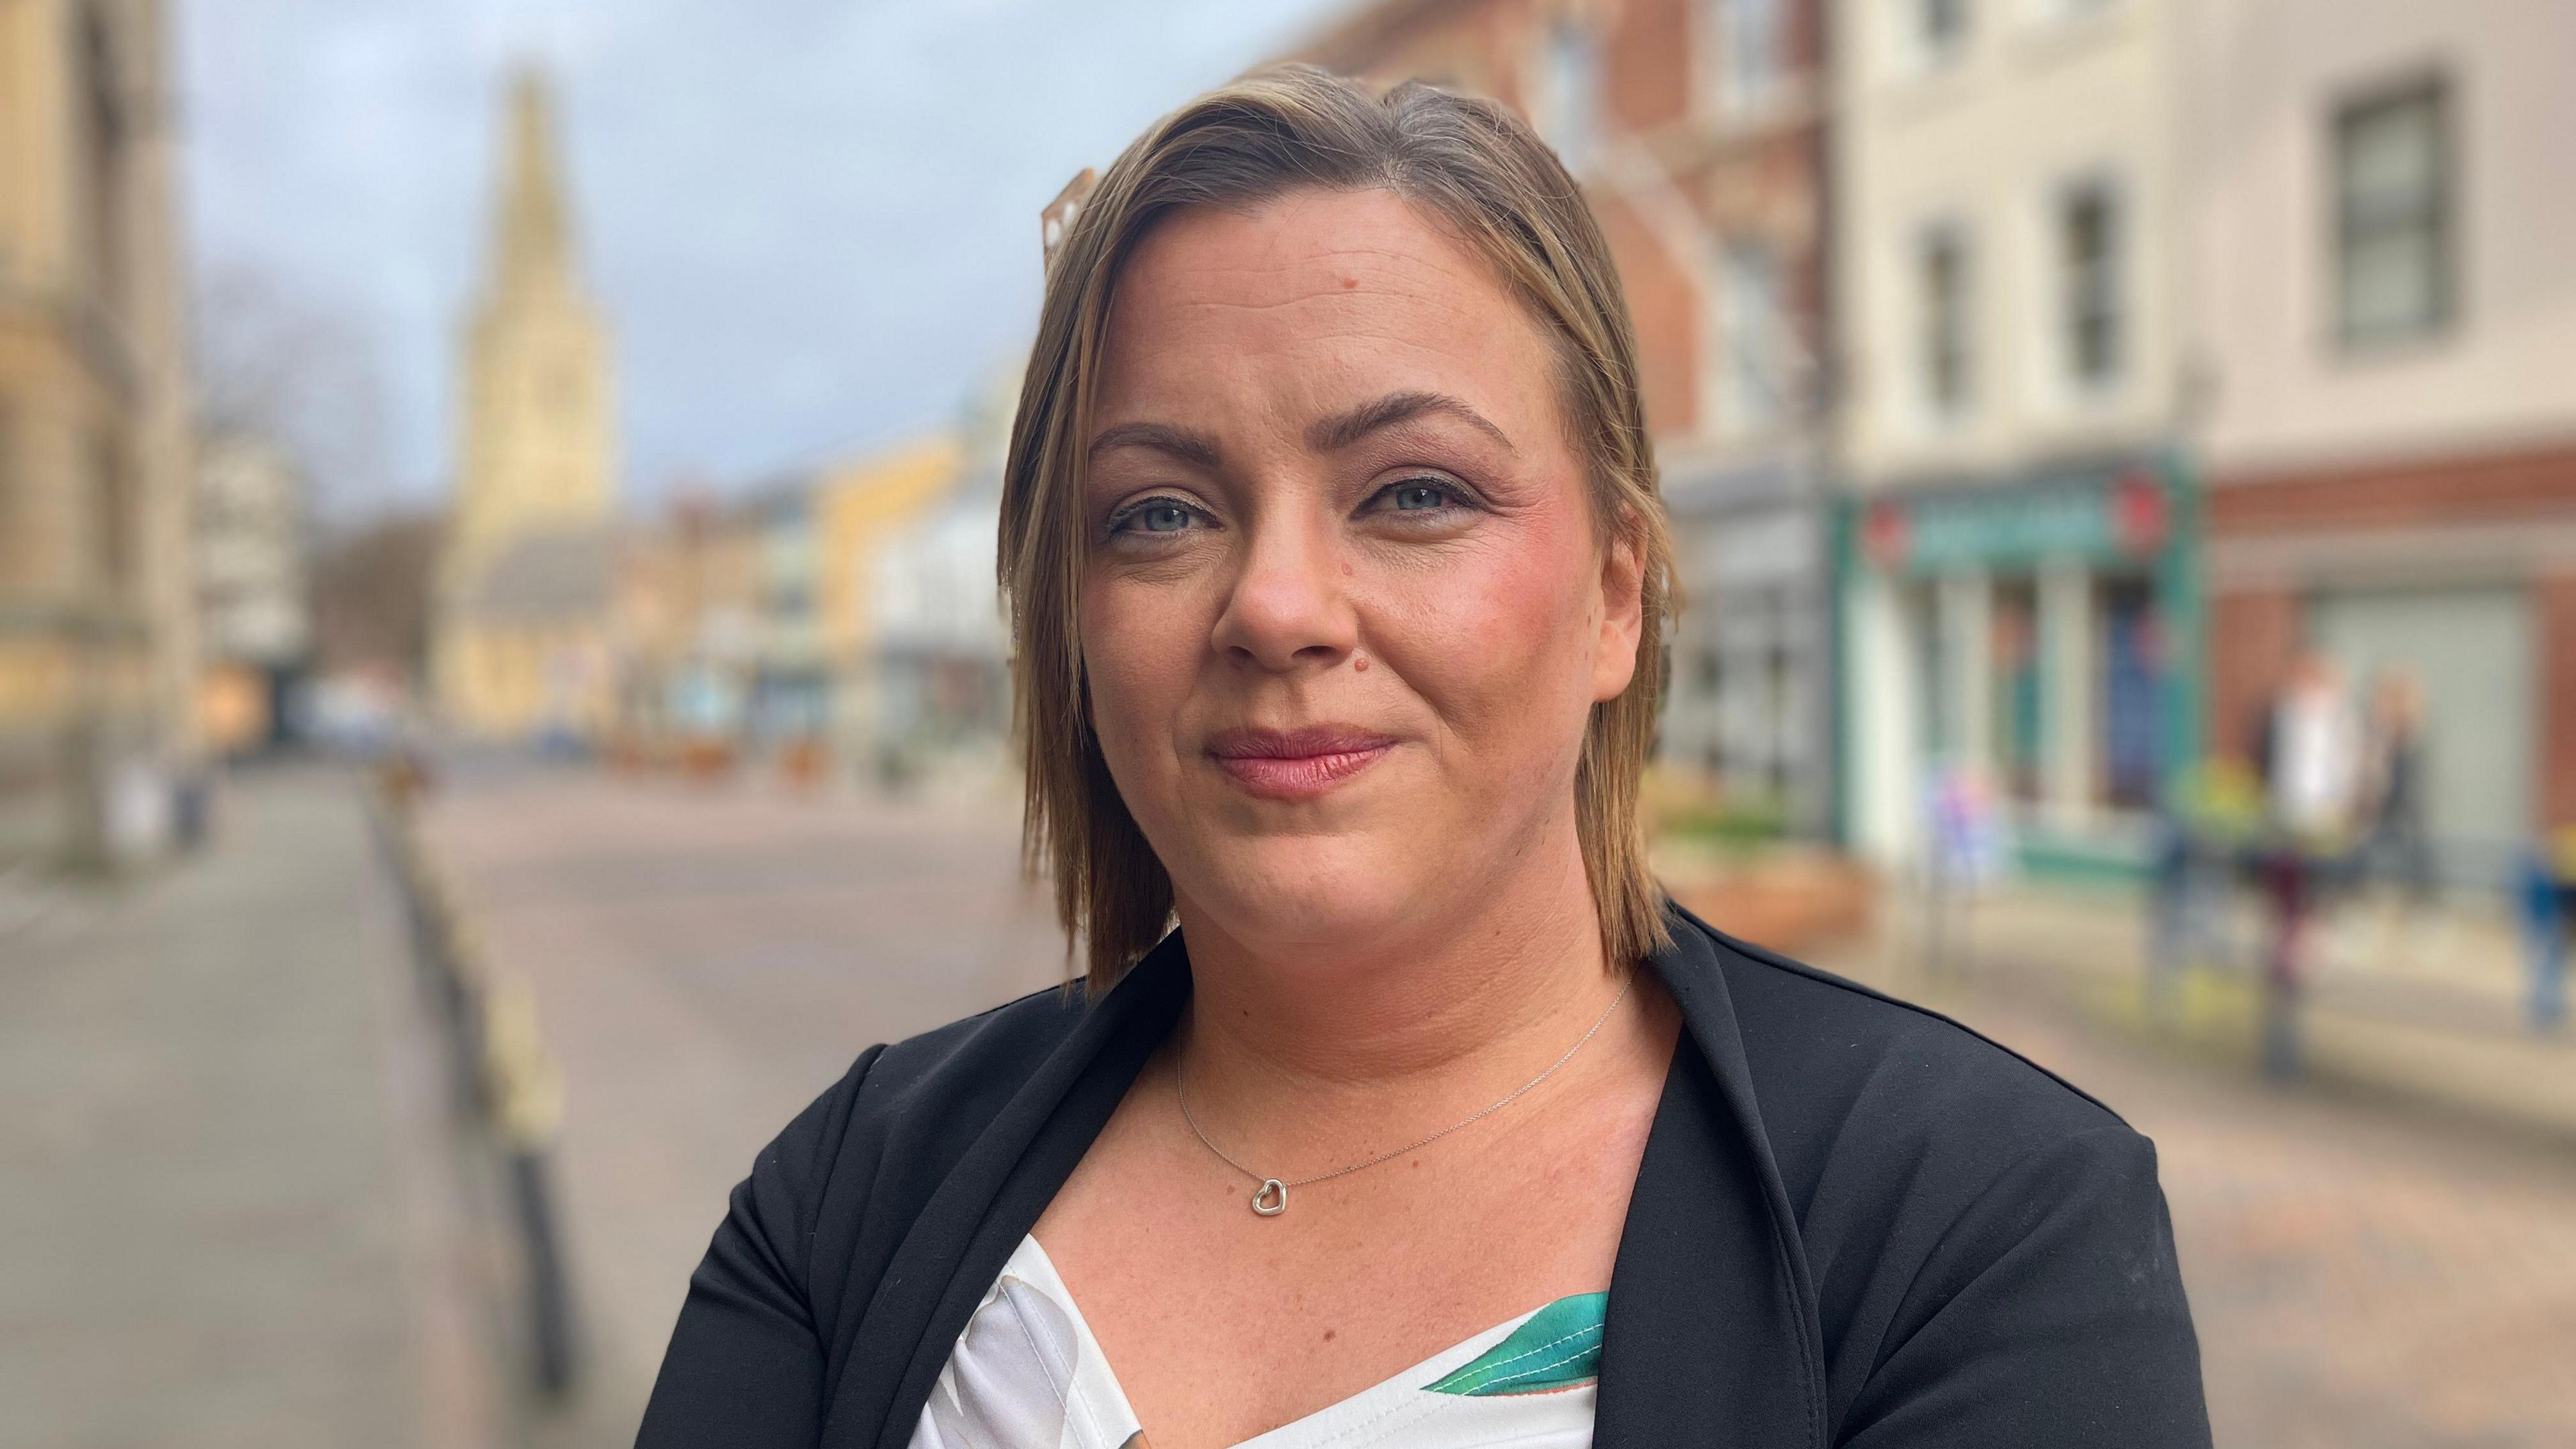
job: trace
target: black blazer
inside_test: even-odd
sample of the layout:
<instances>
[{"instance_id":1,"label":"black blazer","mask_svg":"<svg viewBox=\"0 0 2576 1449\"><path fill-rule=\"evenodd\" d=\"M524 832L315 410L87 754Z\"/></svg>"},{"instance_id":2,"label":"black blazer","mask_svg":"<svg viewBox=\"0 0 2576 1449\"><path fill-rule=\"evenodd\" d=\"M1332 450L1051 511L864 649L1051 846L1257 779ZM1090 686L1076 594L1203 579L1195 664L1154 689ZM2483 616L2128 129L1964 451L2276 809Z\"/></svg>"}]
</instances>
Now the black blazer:
<instances>
[{"instance_id":1,"label":"black blazer","mask_svg":"<svg viewBox=\"0 0 2576 1449\"><path fill-rule=\"evenodd\" d=\"M1723 936L1675 907L1674 948L1651 959L1686 1020L1641 1165L1610 1284L1594 1442L1605 1449L1675 1446L2207 1446L2196 1344L2149 1142L2076 1088L1948 1020ZM1190 992L1188 961L1175 935L1092 1007L1052 990L892 1046L874 1047L757 1157L691 1286L643 1423L639 1446L904 1446L967 1318L1174 1023Z\"/></svg>"}]
</instances>

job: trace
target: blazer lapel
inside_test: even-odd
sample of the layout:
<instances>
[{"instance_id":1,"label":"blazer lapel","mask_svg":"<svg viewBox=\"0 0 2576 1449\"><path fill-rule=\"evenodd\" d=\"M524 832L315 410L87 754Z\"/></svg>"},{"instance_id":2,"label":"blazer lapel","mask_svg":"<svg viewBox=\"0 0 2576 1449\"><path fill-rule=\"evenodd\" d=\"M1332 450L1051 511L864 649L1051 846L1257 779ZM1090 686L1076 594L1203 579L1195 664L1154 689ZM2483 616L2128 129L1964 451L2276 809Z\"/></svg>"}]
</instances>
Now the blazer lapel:
<instances>
[{"instance_id":1,"label":"blazer lapel","mask_svg":"<svg viewBox=\"0 0 2576 1449\"><path fill-rule=\"evenodd\" d=\"M985 1292L1109 1119L1153 1051L1167 1037L1190 990L1186 957L1176 933L1138 963L1055 1051L980 1136L915 1217L857 1328L822 1436L823 1444L903 1449L956 1340Z\"/></svg>"},{"instance_id":2,"label":"blazer lapel","mask_svg":"<svg viewBox=\"0 0 2576 1449\"><path fill-rule=\"evenodd\" d=\"M1825 1446L1827 1438L1821 1331L1798 1229L1760 1121L1734 1015L1714 946L1701 927L1676 915L1674 948L1651 959L1683 1014L1685 1026L1637 1177L1609 1292L1594 1442L1601 1449L1661 1449L1680 1444Z\"/></svg>"}]
</instances>

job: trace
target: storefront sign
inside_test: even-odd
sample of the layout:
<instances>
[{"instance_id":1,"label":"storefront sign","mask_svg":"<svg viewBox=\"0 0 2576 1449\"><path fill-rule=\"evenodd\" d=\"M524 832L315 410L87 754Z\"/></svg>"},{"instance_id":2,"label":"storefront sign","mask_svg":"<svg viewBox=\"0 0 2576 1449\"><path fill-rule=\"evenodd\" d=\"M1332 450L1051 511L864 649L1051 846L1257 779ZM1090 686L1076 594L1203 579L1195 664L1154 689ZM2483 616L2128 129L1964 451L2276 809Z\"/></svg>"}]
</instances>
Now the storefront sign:
<instances>
[{"instance_id":1,"label":"storefront sign","mask_svg":"<svg viewBox=\"0 0 2576 1449\"><path fill-rule=\"evenodd\" d=\"M1870 505L1859 532L1862 551L1879 568L1923 573L2068 560L2139 559L2154 555L2167 542L2170 510L2163 485L2151 470L2136 468L2115 473L2096 473L1910 499L1882 499Z\"/></svg>"}]
</instances>

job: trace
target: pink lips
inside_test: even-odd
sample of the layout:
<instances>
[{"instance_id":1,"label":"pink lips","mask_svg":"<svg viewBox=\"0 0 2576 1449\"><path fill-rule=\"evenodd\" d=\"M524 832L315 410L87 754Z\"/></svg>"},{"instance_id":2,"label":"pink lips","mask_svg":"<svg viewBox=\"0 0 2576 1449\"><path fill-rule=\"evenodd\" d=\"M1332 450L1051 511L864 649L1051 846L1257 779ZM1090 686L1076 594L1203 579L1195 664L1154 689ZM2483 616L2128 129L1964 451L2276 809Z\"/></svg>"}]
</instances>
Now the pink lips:
<instances>
[{"instance_id":1,"label":"pink lips","mask_svg":"<svg viewBox=\"0 0 2576 1449\"><path fill-rule=\"evenodd\" d=\"M1247 793L1279 800L1305 800L1321 796L1382 758L1396 743L1388 736L1346 725L1318 725L1287 731L1244 729L1223 731L1209 739L1208 754Z\"/></svg>"}]
</instances>

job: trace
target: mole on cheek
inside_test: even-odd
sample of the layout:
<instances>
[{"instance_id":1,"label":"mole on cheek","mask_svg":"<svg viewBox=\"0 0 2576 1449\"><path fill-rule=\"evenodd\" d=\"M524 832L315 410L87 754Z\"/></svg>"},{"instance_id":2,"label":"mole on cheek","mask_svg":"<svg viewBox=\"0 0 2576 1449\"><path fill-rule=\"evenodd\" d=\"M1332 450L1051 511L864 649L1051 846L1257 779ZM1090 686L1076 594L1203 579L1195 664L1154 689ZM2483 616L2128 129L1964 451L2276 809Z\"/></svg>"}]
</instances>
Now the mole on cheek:
<instances>
[{"instance_id":1,"label":"mole on cheek","mask_svg":"<svg viewBox=\"0 0 2576 1449\"><path fill-rule=\"evenodd\" d=\"M1347 277L1342 280L1341 286L1346 290L1356 289L1359 284L1358 278L1352 277Z\"/></svg>"}]
</instances>

